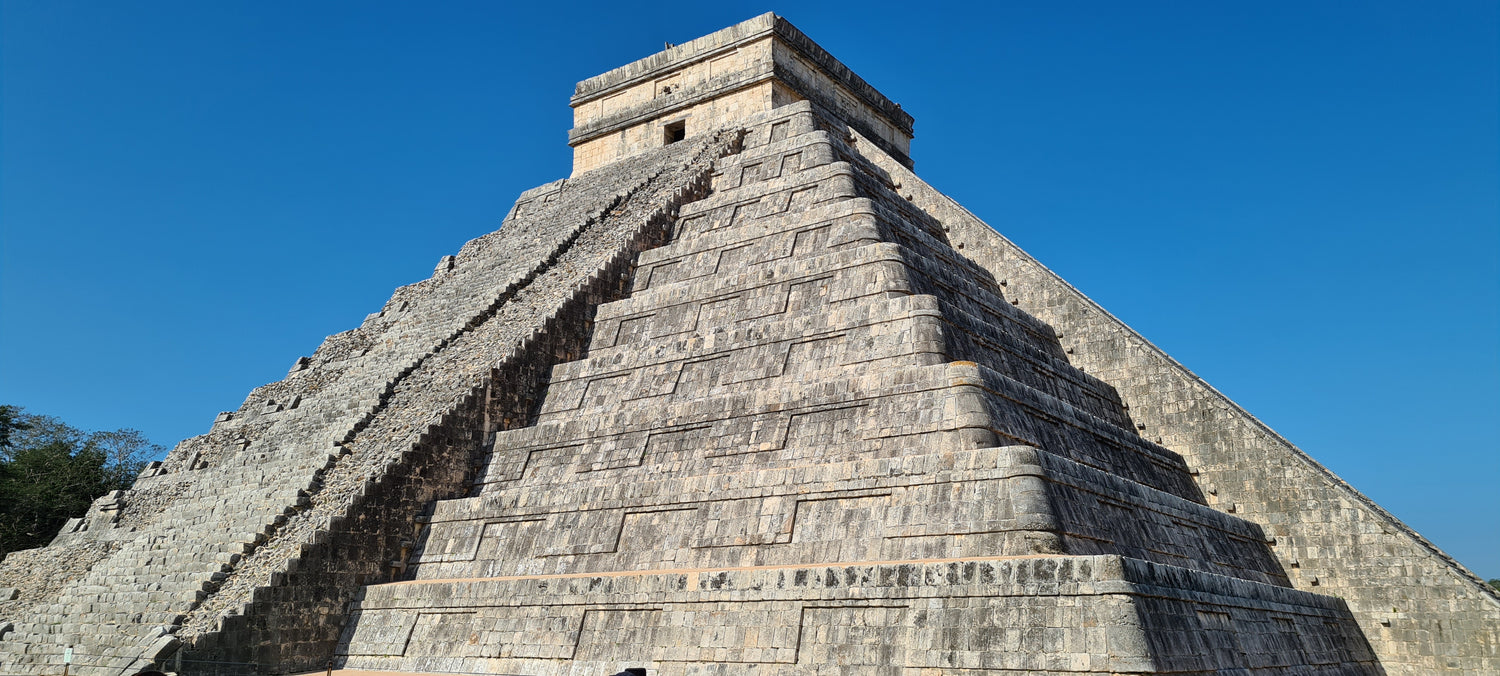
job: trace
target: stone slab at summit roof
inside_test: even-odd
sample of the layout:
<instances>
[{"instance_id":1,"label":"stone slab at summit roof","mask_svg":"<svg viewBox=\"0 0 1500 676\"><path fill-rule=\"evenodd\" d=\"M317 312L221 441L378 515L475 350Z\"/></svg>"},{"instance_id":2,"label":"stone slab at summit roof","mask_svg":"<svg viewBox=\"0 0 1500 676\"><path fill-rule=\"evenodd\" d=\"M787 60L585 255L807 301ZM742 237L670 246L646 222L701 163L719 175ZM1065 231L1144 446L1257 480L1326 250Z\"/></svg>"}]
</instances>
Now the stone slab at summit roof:
<instances>
[{"instance_id":1,"label":"stone slab at summit roof","mask_svg":"<svg viewBox=\"0 0 1500 676\"><path fill-rule=\"evenodd\" d=\"M909 149L913 133L912 117L781 17L769 13L580 82L570 103L574 111L574 127L568 136L575 153L574 174L662 145L666 133L689 133L732 125L750 116L800 100L812 100L828 114L856 129L910 169Z\"/></svg>"},{"instance_id":2,"label":"stone slab at summit roof","mask_svg":"<svg viewBox=\"0 0 1500 676\"><path fill-rule=\"evenodd\" d=\"M572 101L574 174L522 193L499 230L476 238L355 326L294 363L285 379L259 388L120 492L102 498L45 548L13 553L0 564L0 673L57 674L71 645L74 674L113 676L152 666L180 673L297 673L334 667L356 672L520 674L832 674L1400 674L1500 672L1500 597L1460 565L911 172L912 118L780 17L768 14L579 83Z\"/></svg>"}]
</instances>

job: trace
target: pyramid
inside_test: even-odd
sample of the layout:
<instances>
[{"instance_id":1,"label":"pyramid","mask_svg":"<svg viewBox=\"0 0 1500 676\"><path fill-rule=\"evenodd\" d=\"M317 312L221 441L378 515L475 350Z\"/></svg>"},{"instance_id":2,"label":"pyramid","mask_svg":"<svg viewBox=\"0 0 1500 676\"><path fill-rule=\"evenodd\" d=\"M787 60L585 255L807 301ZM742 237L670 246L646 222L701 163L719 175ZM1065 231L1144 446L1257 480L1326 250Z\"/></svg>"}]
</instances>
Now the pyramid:
<instances>
[{"instance_id":1,"label":"pyramid","mask_svg":"<svg viewBox=\"0 0 1500 676\"><path fill-rule=\"evenodd\" d=\"M122 674L150 666L191 674L287 673L332 668L428 673L607 674L638 667L652 674L1339 674L1500 672L1500 597L1468 571L911 172L912 118L782 18L767 14L579 83L574 96L574 175L524 192L498 231L471 241L352 330L338 335L141 474L131 489L104 496L45 548L12 553L0 566L0 673Z\"/></svg>"}]
</instances>

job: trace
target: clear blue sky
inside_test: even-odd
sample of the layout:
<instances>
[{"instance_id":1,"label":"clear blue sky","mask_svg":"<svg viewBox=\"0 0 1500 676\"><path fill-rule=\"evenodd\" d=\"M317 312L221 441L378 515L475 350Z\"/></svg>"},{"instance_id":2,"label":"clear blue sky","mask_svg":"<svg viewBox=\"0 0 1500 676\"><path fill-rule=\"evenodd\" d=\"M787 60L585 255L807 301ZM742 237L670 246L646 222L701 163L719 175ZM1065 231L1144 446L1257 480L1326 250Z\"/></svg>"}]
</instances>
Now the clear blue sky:
<instances>
[{"instance_id":1,"label":"clear blue sky","mask_svg":"<svg viewBox=\"0 0 1500 676\"><path fill-rule=\"evenodd\" d=\"M206 430L217 411L236 408L252 387L279 378L326 335L354 327L398 286L425 278L440 257L497 226L518 192L569 173L567 100L576 81L771 9L779 11L915 116L917 170L1256 415L1485 577L1500 577L1500 447L1496 428L1500 386L1500 25L1496 2L1114 2L790 4L782 8L736 2L575 3L93 2L4 0L0 13L0 399L90 429L137 427L165 446Z\"/></svg>"}]
</instances>

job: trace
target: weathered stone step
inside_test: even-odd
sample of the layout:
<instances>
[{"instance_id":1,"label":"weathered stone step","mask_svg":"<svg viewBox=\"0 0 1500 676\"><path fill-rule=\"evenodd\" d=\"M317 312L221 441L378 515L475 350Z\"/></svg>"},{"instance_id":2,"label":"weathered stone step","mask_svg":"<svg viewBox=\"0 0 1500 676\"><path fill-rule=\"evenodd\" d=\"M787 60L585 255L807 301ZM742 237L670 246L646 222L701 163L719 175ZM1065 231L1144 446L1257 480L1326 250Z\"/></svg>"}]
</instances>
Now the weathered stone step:
<instances>
[{"instance_id":1,"label":"weathered stone step","mask_svg":"<svg viewBox=\"0 0 1500 676\"><path fill-rule=\"evenodd\" d=\"M1268 665L1296 666L1303 654L1285 651L1275 617L1291 622L1315 663L1345 663L1344 673L1379 673L1369 649L1351 655L1342 633L1357 630L1339 599L1115 556L1033 556L869 562L850 564L693 569L397 583L368 587L340 644L347 668L557 674L560 663L582 674L621 663L733 662L762 674L807 673L798 656L819 655L856 673L881 667L986 670L1080 670L1098 673L1135 673L1169 665L1179 670L1232 668L1241 656L1200 652L1194 643L1149 640L1153 632L1212 632L1225 606L1236 610L1230 620L1243 648ZM853 643L832 628L853 626L869 639ZM538 646L537 652L494 652L496 646ZM465 639L477 631L489 639L477 644Z\"/></svg>"}]
</instances>

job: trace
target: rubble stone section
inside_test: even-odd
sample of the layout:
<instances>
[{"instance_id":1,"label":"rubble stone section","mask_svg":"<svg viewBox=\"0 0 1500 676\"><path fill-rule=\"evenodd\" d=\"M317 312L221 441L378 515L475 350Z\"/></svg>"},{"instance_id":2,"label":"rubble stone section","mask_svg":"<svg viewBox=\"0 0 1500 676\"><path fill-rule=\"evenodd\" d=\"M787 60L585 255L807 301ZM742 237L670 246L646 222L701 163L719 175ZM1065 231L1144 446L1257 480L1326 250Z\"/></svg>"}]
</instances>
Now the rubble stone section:
<instances>
[{"instance_id":1,"label":"rubble stone section","mask_svg":"<svg viewBox=\"0 0 1500 676\"><path fill-rule=\"evenodd\" d=\"M338 656L349 669L552 675L647 667L660 674L779 673L959 673L980 668L1100 673L1208 672L1242 668L1289 674L1380 673L1374 655L1340 600L1292 590L1259 525L1208 507L1180 456L1135 434L1111 387L1068 364L1051 328L1005 302L1001 285L957 254L940 225L901 197L879 166L857 157L837 119L807 100L746 118L744 149L715 162L711 194L682 208L670 243L640 254L631 295L598 307L587 354L554 367L535 425L498 433L473 496L437 502L403 583L369 586L352 608Z\"/></svg>"},{"instance_id":2,"label":"rubble stone section","mask_svg":"<svg viewBox=\"0 0 1500 676\"><path fill-rule=\"evenodd\" d=\"M912 203L936 219L966 259L1000 281L1016 306L1053 326L1072 363L1114 386L1141 435L1183 455L1210 506L1260 524L1273 544L1272 551L1296 588L1344 598L1389 674L1500 673L1500 593L1385 510L1191 372L958 204L908 171L899 158L885 155L880 146L851 129L848 133L860 155L879 165Z\"/></svg>"},{"instance_id":3,"label":"rubble stone section","mask_svg":"<svg viewBox=\"0 0 1500 676\"><path fill-rule=\"evenodd\" d=\"M573 100L575 176L524 192L500 229L439 260L432 278L400 289L356 329L336 335L143 474L131 489L104 496L45 548L11 554L0 566L0 673L58 673L66 646L76 646L73 673L111 676L153 665L182 673L292 673L337 664L357 669L544 675L604 673L644 666L656 674L1252 673L1298 675L1499 671L1500 598L1445 555L1238 408L910 172L911 118L781 18L768 14L580 83Z\"/></svg>"},{"instance_id":4,"label":"rubble stone section","mask_svg":"<svg viewBox=\"0 0 1500 676\"><path fill-rule=\"evenodd\" d=\"M464 494L485 432L528 423L548 365L581 352L594 305L624 293L634 252L663 240L677 207L705 191L711 159L739 143L735 133L698 139L580 179L552 184L524 194L500 231L470 243L456 256L442 260L432 279L400 290L357 330L331 337L311 358L298 359L286 381L257 389L240 410L221 415L209 435L182 443L130 491L100 499L92 513L60 534L53 547L80 554L72 559L21 554L0 570L3 579L37 577L17 564L54 563L46 584L30 585L0 610L14 624L0 642L0 669L8 673L55 672L65 647L75 646L75 673L127 671L170 655L181 664L256 663L272 671L323 666L338 636L347 602L358 586L399 572L417 514L435 498Z\"/></svg>"}]
</instances>

